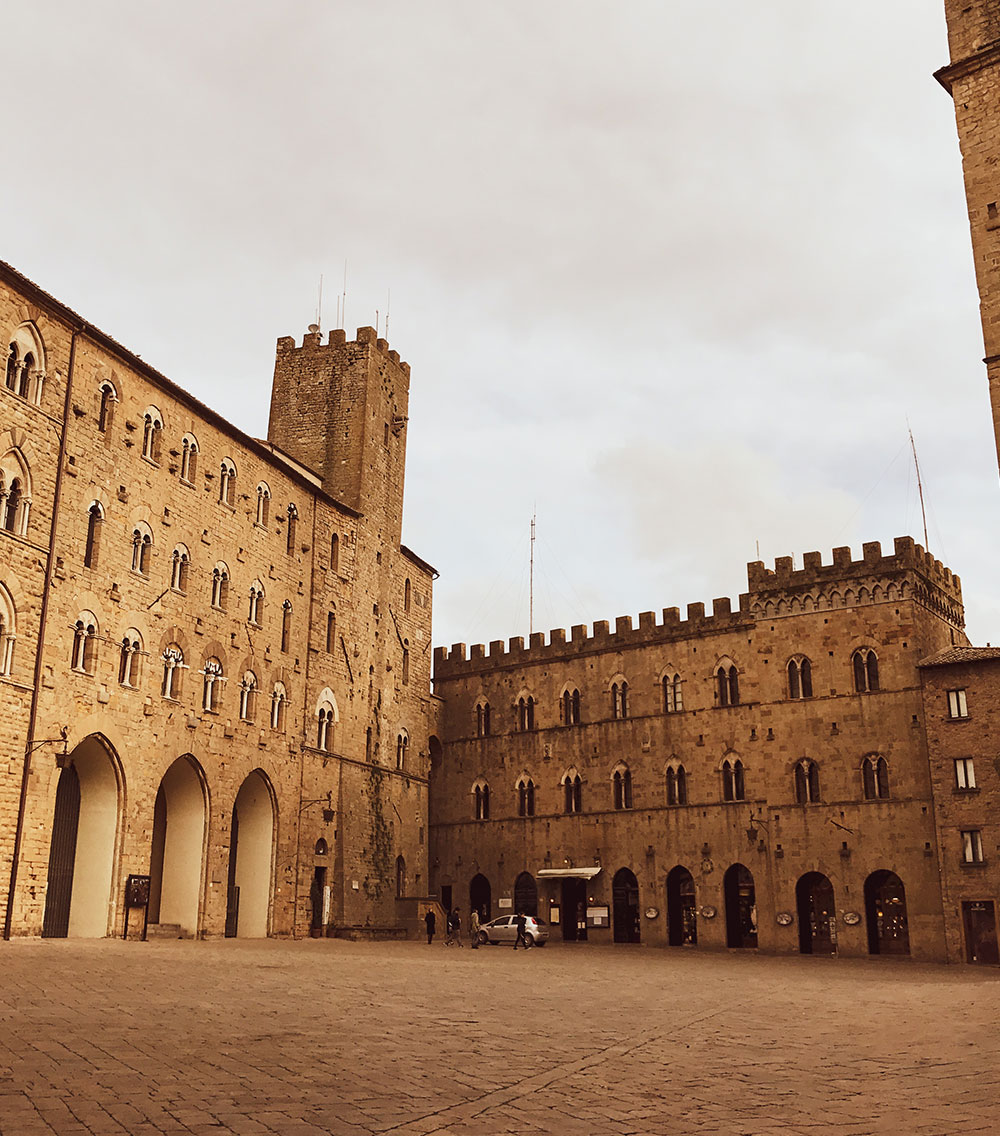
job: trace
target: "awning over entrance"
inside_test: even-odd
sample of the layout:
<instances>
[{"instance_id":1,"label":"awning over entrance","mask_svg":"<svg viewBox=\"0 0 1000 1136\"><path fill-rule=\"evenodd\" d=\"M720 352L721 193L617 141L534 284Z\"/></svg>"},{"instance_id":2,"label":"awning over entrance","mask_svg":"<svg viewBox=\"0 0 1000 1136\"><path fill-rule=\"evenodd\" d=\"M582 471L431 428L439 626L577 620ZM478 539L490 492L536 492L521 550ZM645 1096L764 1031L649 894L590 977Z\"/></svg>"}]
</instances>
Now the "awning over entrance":
<instances>
[{"instance_id":1,"label":"awning over entrance","mask_svg":"<svg viewBox=\"0 0 1000 1136\"><path fill-rule=\"evenodd\" d=\"M594 867L574 867L537 870L536 877L540 879L557 879L574 878L588 880L593 878L602 870L600 866Z\"/></svg>"}]
</instances>

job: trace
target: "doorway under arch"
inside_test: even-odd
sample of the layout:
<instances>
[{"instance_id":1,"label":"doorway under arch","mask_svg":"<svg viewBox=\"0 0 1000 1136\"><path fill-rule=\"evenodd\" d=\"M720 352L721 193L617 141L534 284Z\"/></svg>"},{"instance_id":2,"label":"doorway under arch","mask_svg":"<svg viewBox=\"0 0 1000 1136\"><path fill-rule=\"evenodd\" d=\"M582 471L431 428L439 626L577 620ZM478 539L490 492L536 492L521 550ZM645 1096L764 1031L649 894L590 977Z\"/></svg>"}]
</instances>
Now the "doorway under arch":
<instances>
[{"instance_id":1,"label":"doorway under arch","mask_svg":"<svg viewBox=\"0 0 1000 1136\"><path fill-rule=\"evenodd\" d=\"M91 734L78 744L60 773L53 820L43 930L43 937L106 937L110 931L111 896L119 823L121 780L116 756L106 739Z\"/></svg>"},{"instance_id":2,"label":"doorway under arch","mask_svg":"<svg viewBox=\"0 0 1000 1136\"><path fill-rule=\"evenodd\" d=\"M697 941L697 923L694 880L690 871L683 866L677 864L668 875L666 885L667 899L668 944L672 946L695 945Z\"/></svg>"},{"instance_id":3,"label":"doorway under arch","mask_svg":"<svg viewBox=\"0 0 1000 1136\"><path fill-rule=\"evenodd\" d=\"M640 939L639 890L637 878L629 868L621 868L615 875L613 881L613 942L638 943Z\"/></svg>"},{"instance_id":4,"label":"doorway under arch","mask_svg":"<svg viewBox=\"0 0 1000 1136\"><path fill-rule=\"evenodd\" d=\"M492 907L491 886L488 879L480 873L473 877L469 886L469 911L478 910L481 922L487 922L492 918L491 913Z\"/></svg>"},{"instance_id":5,"label":"doorway under arch","mask_svg":"<svg viewBox=\"0 0 1000 1136\"><path fill-rule=\"evenodd\" d=\"M871 874L865 881L864 890L869 953L883 955L909 955L910 951L908 932L907 910L904 884L896 874L888 870L880 870Z\"/></svg>"},{"instance_id":6,"label":"doorway under arch","mask_svg":"<svg viewBox=\"0 0 1000 1136\"><path fill-rule=\"evenodd\" d=\"M268 935L272 876L275 811L270 783L263 771L255 770L245 779L238 792L233 807L229 863L226 937L260 938Z\"/></svg>"},{"instance_id":7,"label":"doorway under arch","mask_svg":"<svg viewBox=\"0 0 1000 1136\"><path fill-rule=\"evenodd\" d=\"M204 848L207 813L203 773L192 755L185 755L174 761L162 778L155 801L150 870L149 922L155 924L177 924L182 930L196 936L198 931L203 881Z\"/></svg>"},{"instance_id":8,"label":"doorway under arch","mask_svg":"<svg viewBox=\"0 0 1000 1136\"><path fill-rule=\"evenodd\" d=\"M800 954L836 954L836 921L833 885L827 876L818 872L809 872L801 877L796 886L796 893Z\"/></svg>"},{"instance_id":9,"label":"doorway under arch","mask_svg":"<svg viewBox=\"0 0 1000 1136\"><path fill-rule=\"evenodd\" d=\"M736 862L726 871L724 878L724 891L726 922L727 946L731 948L755 948L758 944L755 887L752 873L742 864Z\"/></svg>"},{"instance_id":10,"label":"doorway under arch","mask_svg":"<svg viewBox=\"0 0 1000 1136\"><path fill-rule=\"evenodd\" d=\"M514 911L538 918L538 895L536 882L533 876L528 872L521 872L516 879L514 887Z\"/></svg>"}]
</instances>

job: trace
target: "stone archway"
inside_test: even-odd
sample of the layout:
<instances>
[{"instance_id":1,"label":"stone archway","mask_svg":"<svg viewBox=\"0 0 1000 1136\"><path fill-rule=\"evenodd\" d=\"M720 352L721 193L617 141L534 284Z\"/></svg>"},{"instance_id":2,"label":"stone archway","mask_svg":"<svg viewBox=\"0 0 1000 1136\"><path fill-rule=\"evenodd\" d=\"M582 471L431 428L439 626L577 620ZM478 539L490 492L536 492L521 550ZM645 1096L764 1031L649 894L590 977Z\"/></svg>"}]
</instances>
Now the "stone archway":
<instances>
[{"instance_id":1,"label":"stone archway","mask_svg":"<svg viewBox=\"0 0 1000 1136\"><path fill-rule=\"evenodd\" d=\"M197 936L203 886L204 848L207 810L203 774L199 765L190 754L175 760L162 778L155 800L153 834L150 864L150 889L149 920L151 924L177 925L181 932Z\"/></svg>"},{"instance_id":2,"label":"stone archway","mask_svg":"<svg viewBox=\"0 0 1000 1136\"><path fill-rule=\"evenodd\" d=\"M90 735L78 744L60 773L53 820L43 931L43 937L106 937L111 930L112 888L119 825L121 780L117 756L108 742L98 735Z\"/></svg>"},{"instance_id":3,"label":"stone archway","mask_svg":"<svg viewBox=\"0 0 1000 1136\"><path fill-rule=\"evenodd\" d=\"M743 864L737 863L730 866L725 874L723 882L725 905L727 946L731 948L754 948L758 945L755 885L752 873Z\"/></svg>"},{"instance_id":4,"label":"stone archway","mask_svg":"<svg viewBox=\"0 0 1000 1136\"><path fill-rule=\"evenodd\" d=\"M613 940L617 943L638 943L640 938L639 888L637 878L629 868L621 868L614 876L612 889L613 901Z\"/></svg>"},{"instance_id":5,"label":"stone archway","mask_svg":"<svg viewBox=\"0 0 1000 1136\"><path fill-rule=\"evenodd\" d=\"M469 889L469 912L475 910L479 912L481 922L488 922L492 917L492 899L490 882L481 872L471 879Z\"/></svg>"},{"instance_id":6,"label":"stone archway","mask_svg":"<svg viewBox=\"0 0 1000 1136\"><path fill-rule=\"evenodd\" d=\"M536 882L530 872L521 872L516 879L514 886L514 911L538 918L538 894Z\"/></svg>"},{"instance_id":7,"label":"stone archway","mask_svg":"<svg viewBox=\"0 0 1000 1136\"><path fill-rule=\"evenodd\" d=\"M242 783L233 805L228 881L226 937L260 938L269 934L275 826L275 807L270 782L261 770L254 770Z\"/></svg>"},{"instance_id":8,"label":"stone archway","mask_svg":"<svg viewBox=\"0 0 1000 1136\"><path fill-rule=\"evenodd\" d=\"M668 942L670 946L697 945L697 922L694 881L691 873L685 866L677 865L668 874L666 883L667 901Z\"/></svg>"},{"instance_id":9,"label":"stone archway","mask_svg":"<svg viewBox=\"0 0 1000 1136\"><path fill-rule=\"evenodd\" d=\"M836 917L833 885L827 876L818 872L809 872L801 877L796 886L797 908L800 954L836 954Z\"/></svg>"},{"instance_id":10,"label":"stone archway","mask_svg":"<svg viewBox=\"0 0 1000 1136\"><path fill-rule=\"evenodd\" d=\"M905 888L898 875L888 869L872 872L865 881L864 890L869 953L883 955L906 955L910 954Z\"/></svg>"}]
</instances>

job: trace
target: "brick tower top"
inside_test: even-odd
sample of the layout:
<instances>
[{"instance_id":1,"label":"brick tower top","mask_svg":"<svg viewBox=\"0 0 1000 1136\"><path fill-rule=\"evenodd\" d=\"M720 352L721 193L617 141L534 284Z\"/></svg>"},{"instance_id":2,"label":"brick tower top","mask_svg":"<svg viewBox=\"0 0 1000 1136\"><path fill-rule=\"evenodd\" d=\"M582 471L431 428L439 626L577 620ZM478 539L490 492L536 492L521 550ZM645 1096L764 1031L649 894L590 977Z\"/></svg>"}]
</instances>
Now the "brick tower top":
<instances>
[{"instance_id":1,"label":"brick tower top","mask_svg":"<svg viewBox=\"0 0 1000 1136\"><path fill-rule=\"evenodd\" d=\"M398 541L401 534L409 380L409 367L370 326L359 328L354 341L348 341L343 330L331 331L325 344L316 325L312 325L299 347L291 336L277 340L267 440L321 477L324 489L343 503L369 516L382 515L385 536Z\"/></svg>"},{"instance_id":2,"label":"brick tower top","mask_svg":"<svg viewBox=\"0 0 1000 1136\"><path fill-rule=\"evenodd\" d=\"M951 62L955 64L1000 43L1000 0L945 0L945 5Z\"/></svg>"}]
</instances>

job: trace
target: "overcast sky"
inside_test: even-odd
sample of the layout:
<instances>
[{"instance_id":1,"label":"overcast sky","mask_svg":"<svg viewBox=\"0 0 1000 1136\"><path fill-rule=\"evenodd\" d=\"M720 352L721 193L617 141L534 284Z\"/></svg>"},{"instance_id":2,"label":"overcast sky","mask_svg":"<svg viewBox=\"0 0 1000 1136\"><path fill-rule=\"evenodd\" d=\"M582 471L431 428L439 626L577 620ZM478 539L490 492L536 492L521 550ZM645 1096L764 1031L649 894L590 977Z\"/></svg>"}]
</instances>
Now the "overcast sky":
<instances>
[{"instance_id":1,"label":"overcast sky","mask_svg":"<svg viewBox=\"0 0 1000 1136\"><path fill-rule=\"evenodd\" d=\"M914 432L924 479L932 551L962 576L972 640L1000 642L1000 597L991 553L1000 499L960 161L951 102L931 73L948 60L942 0L783 0L454 2L399 0L143 4L36 0L5 12L6 164L0 187L1 257L255 436L265 433L275 338L302 334L315 317L319 274L325 274L324 328L332 327L347 261L347 328L376 323L412 367L404 541L441 571L435 597L435 643L476 642L528 633L528 521L537 512L534 627L540 631L745 591L745 562L835 547L922 533L906 420Z\"/></svg>"}]
</instances>

